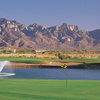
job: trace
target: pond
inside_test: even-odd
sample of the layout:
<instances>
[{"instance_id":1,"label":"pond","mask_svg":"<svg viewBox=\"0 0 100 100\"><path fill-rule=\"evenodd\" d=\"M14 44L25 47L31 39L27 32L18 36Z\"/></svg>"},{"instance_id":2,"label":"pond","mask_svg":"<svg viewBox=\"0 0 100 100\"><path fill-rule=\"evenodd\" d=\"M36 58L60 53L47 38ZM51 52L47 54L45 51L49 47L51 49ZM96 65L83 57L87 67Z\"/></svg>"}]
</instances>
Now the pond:
<instances>
[{"instance_id":1,"label":"pond","mask_svg":"<svg viewBox=\"0 0 100 100\"><path fill-rule=\"evenodd\" d=\"M53 68L39 68L37 69L13 69L14 73L16 73L16 74L15 76L3 77L0 78L18 78L22 79L20 78L27 79L51 79L62 80L66 80L66 78L69 80L100 80L100 70L94 69L89 70L91 69L69 69ZM5 71L8 70L10 69L5 69Z\"/></svg>"}]
</instances>

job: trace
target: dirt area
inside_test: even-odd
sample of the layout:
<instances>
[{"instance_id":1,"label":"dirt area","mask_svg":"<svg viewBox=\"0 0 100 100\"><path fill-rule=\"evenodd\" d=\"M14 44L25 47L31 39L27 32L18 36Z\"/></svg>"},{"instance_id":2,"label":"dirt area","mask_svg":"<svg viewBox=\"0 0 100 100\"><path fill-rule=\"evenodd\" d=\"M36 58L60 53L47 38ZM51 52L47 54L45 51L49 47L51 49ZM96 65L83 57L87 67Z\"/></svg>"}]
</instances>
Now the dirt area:
<instances>
[{"instance_id":1,"label":"dirt area","mask_svg":"<svg viewBox=\"0 0 100 100\"><path fill-rule=\"evenodd\" d=\"M68 67L73 66L77 66L83 64L81 63L59 63L55 62L51 62L48 64L34 64L20 63L12 63L12 68L34 68L47 67L52 67L50 68L55 67L53 68L58 67L59 67L63 65L63 64L67 64Z\"/></svg>"}]
</instances>

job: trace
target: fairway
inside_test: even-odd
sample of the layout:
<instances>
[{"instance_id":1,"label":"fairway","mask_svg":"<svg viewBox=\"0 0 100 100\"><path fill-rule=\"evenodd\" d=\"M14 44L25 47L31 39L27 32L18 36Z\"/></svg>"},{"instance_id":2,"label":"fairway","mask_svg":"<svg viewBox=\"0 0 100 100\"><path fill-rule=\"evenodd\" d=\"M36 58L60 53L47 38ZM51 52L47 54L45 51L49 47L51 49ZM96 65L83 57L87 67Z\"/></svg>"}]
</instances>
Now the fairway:
<instances>
[{"instance_id":1,"label":"fairway","mask_svg":"<svg viewBox=\"0 0 100 100\"><path fill-rule=\"evenodd\" d=\"M18 63L32 63L36 64L39 63L37 64L41 63L39 64L44 63L56 62L59 63L57 62L64 63L71 63L69 62L78 63L88 63L86 64L92 63L93 65L93 63L97 64L95 63L99 64L100 62L100 58L77 58L63 59L64 60L59 59L55 58L57 59L52 59L40 58L32 57L34 58L22 57L0 57L0 61L5 61L5 60Z\"/></svg>"},{"instance_id":2,"label":"fairway","mask_svg":"<svg viewBox=\"0 0 100 100\"><path fill-rule=\"evenodd\" d=\"M66 86L66 80L50 80L34 79L0 79L0 100L100 100L100 81L94 80L68 80L67 83L67 89Z\"/></svg>"},{"instance_id":3,"label":"fairway","mask_svg":"<svg viewBox=\"0 0 100 100\"><path fill-rule=\"evenodd\" d=\"M5 61L5 60L13 62L22 63L48 63L50 61L48 59L38 58L30 58L20 57L22 58L18 57L19 58L15 57L0 57L0 61Z\"/></svg>"}]
</instances>

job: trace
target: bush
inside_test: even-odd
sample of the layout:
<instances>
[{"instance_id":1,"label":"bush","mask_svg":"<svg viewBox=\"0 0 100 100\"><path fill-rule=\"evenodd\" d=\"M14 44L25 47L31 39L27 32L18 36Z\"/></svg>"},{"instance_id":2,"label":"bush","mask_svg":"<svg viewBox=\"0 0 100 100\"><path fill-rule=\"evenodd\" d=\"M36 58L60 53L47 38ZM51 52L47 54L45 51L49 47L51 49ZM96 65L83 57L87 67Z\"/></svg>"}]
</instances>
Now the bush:
<instances>
[{"instance_id":1,"label":"bush","mask_svg":"<svg viewBox=\"0 0 100 100\"><path fill-rule=\"evenodd\" d=\"M12 52L9 50L2 50L2 53L8 54Z\"/></svg>"},{"instance_id":2,"label":"bush","mask_svg":"<svg viewBox=\"0 0 100 100\"><path fill-rule=\"evenodd\" d=\"M62 60L66 58L64 54L61 52L58 53L58 58Z\"/></svg>"},{"instance_id":3,"label":"bush","mask_svg":"<svg viewBox=\"0 0 100 100\"><path fill-rule=\"evenodd\" d=\"M76 56L74 56L73 59L80 59L80 57Z\"/></svg>"},{"instance_id":4,"label":"bush","mask_svg":"<svg viewBox=\"0 0 100 100\"><path fill-rule=\"evenodd\" d=\"M71 59L73 57L66 55L65 59L66 58L67 59Z\"/></svg>"}]
</instances>

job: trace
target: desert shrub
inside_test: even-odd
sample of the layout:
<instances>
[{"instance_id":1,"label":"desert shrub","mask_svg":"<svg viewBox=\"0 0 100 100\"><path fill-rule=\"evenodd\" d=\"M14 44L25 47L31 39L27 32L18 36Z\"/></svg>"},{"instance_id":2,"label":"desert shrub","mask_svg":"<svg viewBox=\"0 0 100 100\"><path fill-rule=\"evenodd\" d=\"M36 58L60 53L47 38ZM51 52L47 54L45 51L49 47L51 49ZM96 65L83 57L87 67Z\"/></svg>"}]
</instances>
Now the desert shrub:
<instances>
[{"instance_id":1,"label":"desert shrub","mask_svg":"<svg viewBox=\"0 0 100 100\"><path fill-rule=\"evenodd\" d=\"M2 50L2 53L8 54L12 52L7 50Z\"/></svg>"},{"instance_id":2,"label":"desert shrub","mask_svg":"<svg viewBox=\"0 0 100 100\"><path fill-rule=\"evenodd\" d=\"M71 59L73 57L66 55L65 58L67 59Z\"/></svg>"},{"instance_id":3,"label":"desert shrub","mask_svg":"<svg viewBox=\"0 0 100 100\"><path fill-rule=\"evenodd\" d=\"M66 58L64 54L61 52L58 53L58 58L62 60Z\"/></svg>"},{"instance_id":4,"label":"desert shrub","mask_svg":"<svg viewBox=\"0 0 100 100\"><path fill-rule=\"evenodd\" d=\"M76 56L74 56L73 59L80 59L80 57Z\"/></svg>"},{"instance_id":5,"label":"desert shrub","mask_svg":"<svg viewBox=\"0 0 100 100\"><path fill-rule=\"evenodd\" d=\"M18 53L25 53L23 54L28 53L32 53L32 50L25 49L21 49L16 51Z\"/></svg>"}]
</instances>

